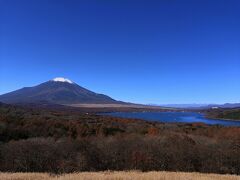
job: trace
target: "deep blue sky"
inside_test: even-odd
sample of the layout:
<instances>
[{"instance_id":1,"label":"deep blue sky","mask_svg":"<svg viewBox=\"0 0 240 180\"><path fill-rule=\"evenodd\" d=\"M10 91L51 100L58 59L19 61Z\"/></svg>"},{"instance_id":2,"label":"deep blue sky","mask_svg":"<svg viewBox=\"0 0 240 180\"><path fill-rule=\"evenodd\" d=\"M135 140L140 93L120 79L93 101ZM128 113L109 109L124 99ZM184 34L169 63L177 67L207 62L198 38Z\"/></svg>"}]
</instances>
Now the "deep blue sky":
<instances>
[{"instance_id":1,"label":"deep blue sky","mask_svg":"<svg viewBox=\"0 0 240 180\"><path fill-rule=\"evenodd\" d=\"M83 1L79 0L0 0L0 94L8 92L26 86L32 86L56 77L61 76L68 78L85 87L97 92L106 94L120 100L142 103L213 103L240 102L240 0L234 0L147 0L121 0L117 1L107 0L87 0Z\"/></svg>"}]
</instances>

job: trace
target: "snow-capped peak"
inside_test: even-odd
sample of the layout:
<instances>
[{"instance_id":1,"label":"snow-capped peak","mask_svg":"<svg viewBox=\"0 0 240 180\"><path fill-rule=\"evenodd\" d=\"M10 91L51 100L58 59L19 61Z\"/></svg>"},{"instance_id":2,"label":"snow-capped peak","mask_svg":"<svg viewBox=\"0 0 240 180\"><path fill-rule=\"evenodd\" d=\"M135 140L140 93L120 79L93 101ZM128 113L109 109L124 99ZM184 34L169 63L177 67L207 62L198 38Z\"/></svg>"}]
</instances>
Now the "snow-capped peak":
<instances>
[{"instance_id":1,"label":"snow-capped peak","mask_svg":"<svg viewBox=\"0 0 240 180\"><path fill-rule=\"evenodd\" d=\"M61 77L57 77L55 78L51 81L60 82L66 82L72 84L74 83L70 80L66 78Z\"/></svg>"}]
</instances>

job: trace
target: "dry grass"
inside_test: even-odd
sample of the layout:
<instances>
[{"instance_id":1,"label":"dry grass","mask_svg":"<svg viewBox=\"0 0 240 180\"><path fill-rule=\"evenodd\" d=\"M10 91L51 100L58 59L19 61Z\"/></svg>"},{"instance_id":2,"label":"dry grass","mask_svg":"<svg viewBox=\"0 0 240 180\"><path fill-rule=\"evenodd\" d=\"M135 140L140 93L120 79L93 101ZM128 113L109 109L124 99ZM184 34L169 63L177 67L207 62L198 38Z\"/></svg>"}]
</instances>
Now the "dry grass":
<instances>
[{"instance_id":1,"label":"dry grass","mask_svg":"<svg viewBox=\"0 0 240 180\"><path fill-rule=\"evenodd\" d=\"M132 104L62 104L65 105L74 107L89 108L136 108L155 109L160 110L167 109L165 110L177 109L175 108L164 107L158 106L144 105Z\"/></svg>"},{"instance_id":2,"label":"dry grass","mask_svg":"<svg viewBox=\"0 0 240 180\"><path fill-rule=\"evenodd\" d=\"M46 173L0 173L0 180L240 180L240 176L230 175L207 174L197 173L191 173L169 172L148 172L144 173L135 171L125 172L113 172L107 171L105 172L88 172L78 173L68 174L57 176L50 175Z\"/></svg>"}]
</instances>

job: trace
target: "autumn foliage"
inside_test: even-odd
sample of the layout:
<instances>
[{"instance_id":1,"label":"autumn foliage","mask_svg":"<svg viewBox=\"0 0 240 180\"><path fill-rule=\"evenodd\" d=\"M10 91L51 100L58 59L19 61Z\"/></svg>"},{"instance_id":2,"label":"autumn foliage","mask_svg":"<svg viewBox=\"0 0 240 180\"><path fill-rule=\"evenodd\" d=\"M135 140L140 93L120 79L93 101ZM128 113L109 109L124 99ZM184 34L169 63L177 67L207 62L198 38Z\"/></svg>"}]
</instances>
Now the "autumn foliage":
<instances>
[{"instance_id":1,"label":"autumn foliage","mask_svg":"<svg viewBox=\"0 0 240 180\"><path fill-rule=\"evenodd\" d=\"M178 124L176 123L168 124L138 120L115 118L107 116L77 112L46 110L23 108L1 104L0 107L0 171L23 172L49 172L60 173L86 171L120 170L163 171L179 171L240 174L240 128L236 127L208 126L204 124Z\"/></svg>"}]
</instances>

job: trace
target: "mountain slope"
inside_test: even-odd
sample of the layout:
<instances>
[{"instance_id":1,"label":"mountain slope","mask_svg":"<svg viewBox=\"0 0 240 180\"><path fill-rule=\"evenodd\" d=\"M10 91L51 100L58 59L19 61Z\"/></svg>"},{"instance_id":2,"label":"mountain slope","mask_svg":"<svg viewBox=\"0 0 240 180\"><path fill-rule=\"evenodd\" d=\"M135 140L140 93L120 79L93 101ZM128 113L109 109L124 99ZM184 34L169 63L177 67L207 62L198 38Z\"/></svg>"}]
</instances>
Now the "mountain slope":
<instances>
[{"instance_id":1,"label":"mountain slope","mask_svg":"<svg viewBox=\"0 0 240 180\"><path fill-rule=\"evenodd\" d=\"M46 82L33 87L27 87L5 94L0 96L0 100L1 102L10 103L30 103L45 102L57 104L68 104L89 103L101 103L105 104L110 103L120 103L120 102L113 99L108 96L101 94L96 93L82 87L71 81L67 79L61 78L56 78L54 79Z\"/></svg>"}]
</instances>

